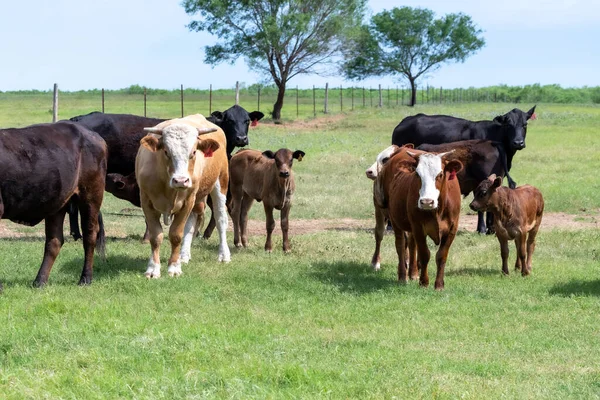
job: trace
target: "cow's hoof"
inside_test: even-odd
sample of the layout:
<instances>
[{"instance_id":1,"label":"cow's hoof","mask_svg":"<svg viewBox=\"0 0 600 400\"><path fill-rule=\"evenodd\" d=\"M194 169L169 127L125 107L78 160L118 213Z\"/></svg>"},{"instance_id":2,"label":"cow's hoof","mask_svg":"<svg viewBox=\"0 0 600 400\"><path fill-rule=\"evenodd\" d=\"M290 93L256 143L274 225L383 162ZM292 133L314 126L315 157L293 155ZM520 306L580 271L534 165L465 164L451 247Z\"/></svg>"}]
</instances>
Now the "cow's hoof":
<instances>
[{"instance_id":1,"label":"cow's hoof","mask_svg":"<svg viewBox=\"0 0 600 400\"><path fill-rule=\"evenodd\" d=\"M230 253L220 253L218 257L218 261L221 262L228 263L231 261L231 257Z\"/></svg>"},{"instance_id":2,"label":"cow's hoof","mask_svg":"<svg viewBox=\"0 0 600 400\"><path fill-rule=\"evenodd\" d=\"M374 271L379 271L381 267L380 268L380 263L378 262L370 265L372 266L372 267Z\"/></svg>"},{"instance_id":3,"label":"cow's hoof","mask_svg":"<svg viewBox=\"0 0 600 400\"><path fill-rule=\"evenodd\" d=\"M180 258L180 262L183 263L188 264L191 259L191 258L190 254L184 253L182 251Z\"/></svg>"},{"instance_id":4,"label":"cow's hoof","mask_svg":"<svg viewBox=\"0 0 600 400\"><path fill-rule=\"evenodd\" d=\"M235 243L235 247L237 248L241 248L243 247L242 243Z\"/></svg>"},{"instance_id":5,"label":"cow's hoof","mask_svg":"<svg viewBox=\"0 0 600 400\"><path fill-rule=\"evenodd\" d=\"M495 230L491 229L488 229L485 233L488 235L493 235L495 234Z\"/></svg>"},{"instance_id":6,"label":"cow's hoof","mask_svg":"<svg viewBox=\"0 0 600 400\"><path fill-rule=\"evenodd\" d=\"M83 286L90 285L92 281L91 277L83 277L83 276L80 278L80 282L79 280L78 285Z\"/></svg>"},{"instance_id":7,"label":"cow's hoof","mask_svg":"<svg viewBox=\"0 0 600 400\"><path fill-rule=\"evenodd\" d=\"M175 264L168 267L168 275L171 277L177 277L181 275L182 273L181 265L179 264Z\"/></svg>"},{"instance_id":8,"label":"cow's hoof","mask_svg":"<svg viewBox=\"0 0 600 400\"><path fill-rule=\"evenodd\" d=\"M37 279L32 282L32 286L35 288L43 288L46 284L48 282L41 281Z\"/></svg>"},{"instance_id":9,"label":"cow's hoof","mask_svg":"<svg viewBox=\"0 0 600 400\"><path fill-rule=\"evenodd\" d=\"M145 273L145 277L149 279L156 279L161 277L160 268L160 264L157 265L150 261L147 269Z\"/></svg>"}]
</instances>

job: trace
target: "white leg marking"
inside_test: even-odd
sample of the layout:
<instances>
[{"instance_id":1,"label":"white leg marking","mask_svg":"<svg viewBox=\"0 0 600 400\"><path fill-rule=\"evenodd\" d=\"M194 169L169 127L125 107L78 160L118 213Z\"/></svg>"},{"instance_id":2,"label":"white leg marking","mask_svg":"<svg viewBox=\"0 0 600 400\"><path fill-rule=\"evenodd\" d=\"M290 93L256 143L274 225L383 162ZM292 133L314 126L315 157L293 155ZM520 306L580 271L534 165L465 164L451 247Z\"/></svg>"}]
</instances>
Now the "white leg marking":
<instances>
[{"instance_id":1,"label":"white leg marking","mask_svg":"<svg viewBox=\"0 0 600 400\"><path fill-rule=\"evenodd\" d=\"M155 263L153 260L152 256L151 256L148 262L147 269L145 273L146 278L160 278L161 274L160 271L161 267L160 263Z\"/></svg>"},{"instance_id":2,"label":"white leg marking","mask_svg":"<svg viewBox=\"0 0 600 400\"><path fill-rule=\"evenodd\" d=\"M174 277L179 276L182 274L181 263L179 260L177 262L169 265L168 268L168 273L170 277Z\"/></svg>"},{"instance_id":3,"label":"white leg marking","mask_svg":"<svg viewBox=\"0 0 600 400\"><path fill-rule=\"evenodd\" d=\"M181 263L188 263L191 259L191 245L194 235L197 216L193 211L189 216L186 222L184 229L182 245L181 253L180 258Z\"/></svg>"},{"instance_id":4,"label":"white leg marking","mask_svg":"<svg viewBox=\"0 0 600 400\"><path fill-rule=\"evenodd\" d=\"M219 244L219 251L218 260L221 262L230 262L231 257L226 238L226 230L228 226L228 219L226 207L226 196L220 193L221 187L218 179L211 193L211 195L213 206L213 210L215 214L215 219L219 236L220 243Z\"/></svg>"},{"instance_id":5,"label":"white leg marking","mask_svg":"<svg viewBox=\"0 0 600 400\"><path fill-rule=\"evenodd\" d=\"M377 263L373 263L372 266L375 271L379 271L380 269L380 262L375 262Z\"/></svg>"}]
</instances>

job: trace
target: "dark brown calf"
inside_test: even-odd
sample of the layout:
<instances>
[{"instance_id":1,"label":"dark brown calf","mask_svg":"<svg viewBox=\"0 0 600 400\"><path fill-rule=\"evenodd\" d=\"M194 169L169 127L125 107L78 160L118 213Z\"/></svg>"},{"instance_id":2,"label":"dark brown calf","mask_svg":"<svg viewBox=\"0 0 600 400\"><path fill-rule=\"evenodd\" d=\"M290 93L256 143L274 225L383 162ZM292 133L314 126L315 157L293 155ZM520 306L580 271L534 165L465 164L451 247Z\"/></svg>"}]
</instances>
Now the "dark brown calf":
<instances>
[{"instance_id":1,"label":"dark brown calf","mask_svg":"<svg viewBox=\"0 0 600 400\"><path fill-rule=\"evenodd\" d=\"M502 270L504 274L509 275L507 260L509 252L508 241L515 240L517 254L515 269L520 270L523 276L529 275L531 271L532 256L535 248L535 240L542 218L544 206L544 202L541 192L535 187L528 185L524 185L514 189L501 186L503 179L492 174L488 179L480 183L474 192L474 199L470 205L471 209L478 211L491 211L494 215L497 237L500 243L502 262Z\"/></svg>"},{"instance_id":2,"label":"dark brown calf","mask_svg":"<svg viewBox=\"0 0 600 400\"><path fill-rule=\"evenodd\" d=\"M264 249L268 252L272 252L272 241L271 237L275 224L273 216L273 209L281 210L281 228L283 236L283 252L290 252L290 245L288 235L289 220L288 222L292 199L295 188L294 176L292 170L293 158L301 161L305 153L300 150L279 149L275 154L269 150L262 152L255 150L241 150L230 159L230 185L232 197L232 216L234 228L234 244L238 247L248 247L247 230L248 213L254 201L263 201L266 218L267 237Z\"/></svg>"}]
</instances>

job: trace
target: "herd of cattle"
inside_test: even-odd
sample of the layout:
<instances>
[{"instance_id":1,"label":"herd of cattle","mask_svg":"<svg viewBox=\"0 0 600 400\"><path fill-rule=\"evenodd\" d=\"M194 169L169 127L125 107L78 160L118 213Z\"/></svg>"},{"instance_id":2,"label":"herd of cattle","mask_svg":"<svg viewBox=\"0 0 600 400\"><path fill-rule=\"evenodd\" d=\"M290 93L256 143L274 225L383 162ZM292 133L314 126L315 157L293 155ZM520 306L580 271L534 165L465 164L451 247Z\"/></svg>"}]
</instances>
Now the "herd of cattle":
<instances>
[{"instance_id":1,"label":"herd of cattle","mask_svg":"<svg viewBox=\"0 0 600 400\"><path fill-rule=\"evenodd\" d=\"M192 239L203 224L206 206L212 208L211 219L203 235L208 238L216 226L219 236L219 261L230 262L230 252L226 239L229 212L233 220L235 247L247 246L248 212L254 201L262 201L265 209L267 234L265 250L272 251L273 209L280 210L284 252L289 252L288 219L295 186L292 166L294 158L300 162L306 154L300 150L281 149L277 151L233 150L248 145L248 127L265 116L257 111L249 113L237 104L224 112L214 112L207 118L199 114L177 119L167 120L120 114L91 113L55 123L0 130L0 217L31 226L45 220L45 246L43 260L33 285L46 285L53 264L64 241L63 226L65 215L69 213L71 233L75 239L82 238L85 256L80 284L91 284L94 251L104 255L104 230L100 208L105 190L142 208L146 222L145 240L150 242L151 254L145 275L150 278L161 277L159 251L163 238L163 224L167 227L171 250L167 271L170 276L181 275L181 264L190 261ZM543 211L543 199L538 190L528 185L517 187L509 174L515 152L524 148L528 120L535 118L535 106L527 112L515 109L490 121L474 122L448 116L430 116L419 114L405 118L394 130L390 147L381 152L373 166L367 170L367 176L374 180L373 193L376 220L373 268L380 269L379 250L387 219L395 232L399 280L417 279L420 270L420 285L428 286L427 266L430 256L426 241L428 235L439 247L436 257L437 269L435 288L442 289L446 258L457 231L462 196L474 192L471 208L479 212L478 231L497 234L501 246L502 270L507 274L508 240L515 240L518 254L515 266L526 276L531 270L531 258ZM508 178L510 188L501 187L504 175ZM487 229L482 215L488 210Z\"/></svg>"}]
</instances>

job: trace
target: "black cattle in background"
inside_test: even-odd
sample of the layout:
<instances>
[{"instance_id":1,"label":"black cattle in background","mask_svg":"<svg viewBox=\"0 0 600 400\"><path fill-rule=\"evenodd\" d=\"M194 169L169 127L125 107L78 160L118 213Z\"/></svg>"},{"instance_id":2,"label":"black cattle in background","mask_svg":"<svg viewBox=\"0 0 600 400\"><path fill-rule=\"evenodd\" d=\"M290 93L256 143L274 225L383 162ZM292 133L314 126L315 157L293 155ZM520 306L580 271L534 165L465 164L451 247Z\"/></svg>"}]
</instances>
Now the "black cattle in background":
<instances>
[{"instance_id":1,"label":"black cattle in background","mask_svg":"<svg viewBox=\"0 0 600 400\"><path fill-rule=\"evenodd\" d=\"M463 164L463 168L457 175L462 195L466 196L475 190L479 183L487 179L492 173L502 178L506 176L508 180L512 180L507 169L506 155L502 145L498 142L494 142L487 140L467 140L436 145L428 144L423 144L417 147L417 149L429 152L442 153L454 150L452 153L447 155L446 159L457 159ZM494 232L493 225L493 214L488 211L485 222L483 212L478 212L478 218L477 231L480 233L486 233L486 222L487 224L487 233L490 234Z\"/></svg>"},{"instance_id":2,"label":"black cattle in background","mask_svg":"<svg viewBox=\"0 0 600 400\"><path fill-rule=\"evenodd\" d=\"M33 284L39 287L46 284L53 265L64 242L63 227L66 212L71 204L76 204L81 213L83 230L84 263L79 285L88 284L92 281L94 249L104 256L104 231L100 214L100 208L103 199L107 164L107 148L105 142L98 134L72 122L63 121L52 124L40 124L18 129L0 129L0 218L7 219L17 223L33 226L45 220L45 248L42 264Z\"/></svg>"},{"instance_id":3,"label":"black cattle in background","mask_svg":"<svg viewBox=\"0 0 600 400\"><path fill-rule=\"evenodd\" d=\"M93 112L88 114L74 117L70 120L98 133L106 142L108 149L108 161L106 190L116 197L130 201L134 205L139 206L139 188L135 179L135 161L140 141L145 136L144 127L153 127L166 119L150 118L127 114L110 114L98 112ZM264 117L263 113L256 111L249 113L237 104L222 112L216 110L206 119L222 128L227 140L227 154L230 159L231 153L236 146L241 147L248 144L248 127L252 121L257 121ZM81 237L77 216L77 210L75 205L69 210L71 235L76 239Z\"/></svg>"}]
</instances>

